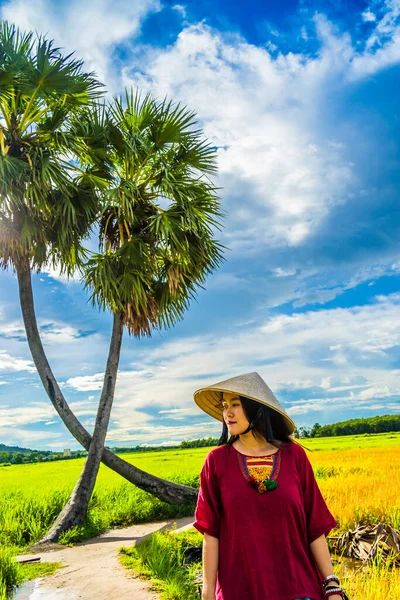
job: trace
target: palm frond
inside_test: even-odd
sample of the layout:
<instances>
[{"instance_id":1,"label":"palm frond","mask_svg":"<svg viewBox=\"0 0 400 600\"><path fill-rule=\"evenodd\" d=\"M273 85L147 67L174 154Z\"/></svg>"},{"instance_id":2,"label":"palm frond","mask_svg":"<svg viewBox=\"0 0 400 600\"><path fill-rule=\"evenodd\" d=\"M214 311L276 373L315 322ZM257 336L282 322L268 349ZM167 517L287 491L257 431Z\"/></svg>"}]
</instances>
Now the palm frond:
<instances>
[{"instance_id":1,"label":"palm frond","mask_svg":"<svg viewBox=\"0 0 400 600\"><path fill-rule=\"evenodd\" d=\"M171 326L180 320L208 276L223 260L224 249L214 238L215 233L221 226L222 211L215 186L209 181L208 175L216 172L216 151L204 138L197 126L195 114L186 108L165 100L159 103L151 95L127 90L124 99L116 98L110 108L109 145L110 185L101 196L103 204L99 234L100 253L90 260L84 282L91 291L91 301L102 309L108 308L122 313L128 330L135 336L150 335L152 329Z\"/></svg>"},{"instance_id":2,"label":"palm frond","mask_svg":"<svg viewBox=\"0 0 400 600\"><path fill-rule=\"evenodd\" d=\"M90 150L90 144L73 134L73 121L79 121L78 113L92 105L101 92L102 87L93 74L84 71L82 62L71 55L65 56L52 41L29 32L25 34L6 22L0 27L0 114L2 118L0 129L0 211L3 228L7 218L12 236L3 235L0 250L2 265L9 265L23 257L28 258L33 268L38 268L55 257L66 270L73 269L72 261L83 261L82 241L91 230L99 211L99 188L105 186L103 178L107 173L100 156L97 164L93 164L94 151ZM85 168L78 167L80 161Z\"/></svg>"}]
</instances>

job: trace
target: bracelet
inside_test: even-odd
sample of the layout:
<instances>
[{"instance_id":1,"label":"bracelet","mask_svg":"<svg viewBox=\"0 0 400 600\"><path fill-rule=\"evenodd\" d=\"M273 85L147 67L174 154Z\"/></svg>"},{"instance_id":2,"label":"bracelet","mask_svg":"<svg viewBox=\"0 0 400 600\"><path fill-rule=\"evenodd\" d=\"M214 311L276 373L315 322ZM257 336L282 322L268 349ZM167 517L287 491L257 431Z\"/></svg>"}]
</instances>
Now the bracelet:
<instances>
[{"instance_id":1,"label":"bracelet","mask_svg":"<svg viewBox=\"0 0 400 600\"><path fill-rule=\"evenodd\" d=\"M332 585L331 586L327 586L325 589L325 597L328 598L333 595L340 595L343 599L344 597L344 596L342 588L340 586Z\"/></svg>"},{"instance_id":2,"label":"bracelet","mask_svg":"<svg viewBox=\"0 0 400 600\"><path fill-rule=\"evenodd\" d=\"M324 577L323 583L324 587L331 581L335 581L339 586L340 582L337 576L333 575L330 575L325 578Z\"/></svg>"}]
</instances>

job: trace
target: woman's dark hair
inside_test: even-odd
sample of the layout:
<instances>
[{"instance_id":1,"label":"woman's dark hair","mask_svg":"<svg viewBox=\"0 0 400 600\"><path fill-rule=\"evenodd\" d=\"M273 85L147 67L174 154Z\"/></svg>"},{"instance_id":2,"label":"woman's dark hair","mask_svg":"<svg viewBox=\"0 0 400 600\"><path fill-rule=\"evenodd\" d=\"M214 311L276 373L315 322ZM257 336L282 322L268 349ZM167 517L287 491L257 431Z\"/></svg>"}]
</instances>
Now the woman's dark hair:
<instances>
[{"instance_id":1,"label":"woman's dark hair","mask_svg":"<svg viewBox=\"0 0 400 600\"><path fill-rule=\"evenodd\" d=\"M249 422L253 436L256 434L260 435L273 445L279 447L284 443L291 443L290 430L286 420L281 414L267 406L243 396L239 396L245 416ZM222 433L218 443L219 446L224 444L231 445L240 437L237 435L229 436L228 428L224 419Z\"/></svg>"}]
</instances>

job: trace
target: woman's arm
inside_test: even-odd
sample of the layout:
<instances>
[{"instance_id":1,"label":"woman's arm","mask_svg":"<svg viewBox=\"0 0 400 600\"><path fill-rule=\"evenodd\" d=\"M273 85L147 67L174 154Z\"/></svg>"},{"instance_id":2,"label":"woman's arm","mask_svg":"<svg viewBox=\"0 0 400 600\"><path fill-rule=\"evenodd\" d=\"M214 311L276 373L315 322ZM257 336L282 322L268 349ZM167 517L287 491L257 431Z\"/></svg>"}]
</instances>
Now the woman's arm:
<instances>
[{"instance_id":1,"label":"woman's arm","mask_svg":"<svg viewBox=\"0 0 400 600\"><path fill-rule=\"evenodd\" d=\"M203 581L202 600L215 600L215 592L219 555L219 539L204 532L203 547Z\"/></svg>"},{"instance_id":2,"label":"woman's arm","mask_svg":"<svg viewBox=\"0 0 400 600\"><path fill-rule=\"evenodd\" d=\"M311 541L310 547L311 551L321 575L325 578L330 575L333 575L333 568L327 543L325 535L323 534L312 542ZM329 600L342 600L342 596L336 594L329 597Z\"/></svg>"}]
</instances>

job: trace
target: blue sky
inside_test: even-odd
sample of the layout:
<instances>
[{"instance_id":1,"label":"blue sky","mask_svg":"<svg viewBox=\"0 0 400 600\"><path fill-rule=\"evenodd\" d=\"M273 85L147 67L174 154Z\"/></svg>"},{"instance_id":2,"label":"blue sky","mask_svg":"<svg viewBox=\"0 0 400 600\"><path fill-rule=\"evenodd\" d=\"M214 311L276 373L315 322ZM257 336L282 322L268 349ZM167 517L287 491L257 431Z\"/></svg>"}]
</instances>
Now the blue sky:
<instances>
[{"instance_id":1,"label":"blue sky","mask_svg":"<svg viewBox=\"0 0 400 600\"><path fill-rule=\"evenodd\" d=\"M0 3L1 17L48 35L68 51L75 50L105 83L110 94L119 93L126 86L136 86L182 102L196 111L206 135L218 149L219 174L216 180L227 215L220 241L229 247L224 266L210 278L181 323L146 340L124 339L118 384L107 442L109 446L167 443L218 434L220 426L197 409L191 395L201 385L255 370L267 381L298 426L399 412L400 274L399 242L400 148L400 0L368 2L346 1L227 2L223 1L171 2L154 0L65 2L14 0ZM37 311L49 359L72 408L89 429L93 426L111 325L110 316L91 308L78 280L67 282L49 269L33 278ZM42 390L32 364L22 326L14 274L0 273L0 442L40 448L79 447L60 422Z\"/></svg>"}]
</instances>

